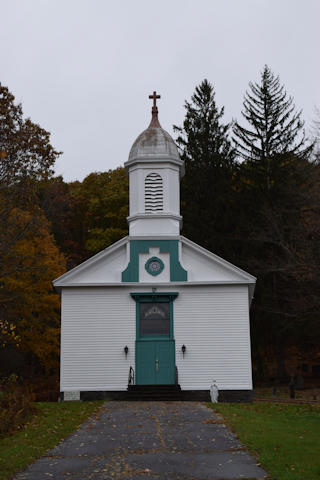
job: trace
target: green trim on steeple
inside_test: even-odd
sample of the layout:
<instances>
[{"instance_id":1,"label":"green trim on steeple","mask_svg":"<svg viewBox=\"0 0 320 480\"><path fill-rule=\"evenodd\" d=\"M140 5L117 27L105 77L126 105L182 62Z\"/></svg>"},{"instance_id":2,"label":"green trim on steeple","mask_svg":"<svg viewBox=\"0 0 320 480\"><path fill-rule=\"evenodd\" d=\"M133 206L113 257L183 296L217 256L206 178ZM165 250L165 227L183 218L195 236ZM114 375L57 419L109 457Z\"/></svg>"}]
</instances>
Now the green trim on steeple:
<instances>
[{"instance_id":1,"label":"green trim on steeple","mask_svg":"<svg viewBox=\"0 0 320 480\"><path fill-rule=\"evenodd\" d=\"M170 281L187 281L187 271L180 265L179 259L178 240L130 240L130 261L126 269L122 273L122 282L139 282L139 253L148 253L150 247L157 247L160 249L160 253L170 253Z\"/></svg>"}]
</instances>

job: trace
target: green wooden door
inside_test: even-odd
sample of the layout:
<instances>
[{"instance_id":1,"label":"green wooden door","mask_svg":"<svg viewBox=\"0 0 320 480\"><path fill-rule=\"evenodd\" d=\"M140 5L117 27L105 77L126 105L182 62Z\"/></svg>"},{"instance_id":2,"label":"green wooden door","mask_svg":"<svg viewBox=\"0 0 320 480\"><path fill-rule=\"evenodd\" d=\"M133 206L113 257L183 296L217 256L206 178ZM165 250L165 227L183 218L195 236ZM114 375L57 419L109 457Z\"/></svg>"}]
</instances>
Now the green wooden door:
<instances>
[{"instance_id":1,"label":"green wooden door","mask_svg":"<svg viewBox=\"0 0 320 480\"><path fill-rule=\"evenodd\" d=\"M136 318L137 323L136 328L136 383L139 385L166 385L175 383L175 342L173 336L173 308L172 303L177 293L145 293L141 294L130 294L135 298L137 303Z\"/></svg>"},{"instance_id":2,"label":"green wooden door","mask_svg":"<svg viewBox=\"0 0 320 480\"><path fill-rule=\"evenodd\" d=\"M136 383L139 385L160 385L175 384L175 344L174 340L162 340L158 341L154 340L136 340Z\"/></svg>"}]
</instances>

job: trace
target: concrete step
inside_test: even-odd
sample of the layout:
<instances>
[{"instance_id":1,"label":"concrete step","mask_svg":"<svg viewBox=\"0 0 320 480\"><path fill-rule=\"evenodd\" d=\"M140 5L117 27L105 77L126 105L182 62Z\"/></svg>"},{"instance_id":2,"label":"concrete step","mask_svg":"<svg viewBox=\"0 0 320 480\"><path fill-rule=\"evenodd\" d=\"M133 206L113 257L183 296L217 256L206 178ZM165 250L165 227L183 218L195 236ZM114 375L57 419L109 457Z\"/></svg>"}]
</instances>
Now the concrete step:
<instances>
[{"instance_id":1,"label":"concrete step","mask_svg":"<svg viewBox=\"0 0 320 480\"><path fill-rule=\"evenodd\" d=\"M150 400L173 401L178 401L182 399L182 393L180 385L129 385L128 388L128 400Z\"/></svg>"}]
</instances>

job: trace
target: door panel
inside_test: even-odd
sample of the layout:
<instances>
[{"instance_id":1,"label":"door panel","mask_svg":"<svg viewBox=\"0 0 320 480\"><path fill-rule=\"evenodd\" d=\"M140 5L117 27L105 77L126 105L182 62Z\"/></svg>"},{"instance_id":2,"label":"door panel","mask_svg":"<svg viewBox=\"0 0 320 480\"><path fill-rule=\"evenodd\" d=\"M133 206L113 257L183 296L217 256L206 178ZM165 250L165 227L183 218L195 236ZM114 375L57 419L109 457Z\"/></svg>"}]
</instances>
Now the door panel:
<instances>
[{"instance_id":1,"label":"door panel","mask_svg":"<svg viewBox=\"0 0 320 480\"><path fill-rule=\"evenodd\" d=\"M155 353L154 342L140 342L136 341L136 384L155 384Z\"/></svg>"},{"instance_id":2,"label":"door panel","mask_svg":"<svg viewBox=\"0 0 320 480\"><path fill-rule=\"evenodd\" d=\"M174 340L158 341L142 341L136 340L136 383L142 385L171 384L175 384L175 344Z\"/></svg>"},{"instance_id":3,"label":"door panel","mask_svg":"<svg viewBox=\"0 0 320 480\"><path fill-rule=\"evenodd\" d=\"M156 360L158 360L159 367L156 376L156 384L174 384L175 378L175 354L174 341L165 341L161 342L157 342L156 351Z\"/></svg>"}]
</instances>

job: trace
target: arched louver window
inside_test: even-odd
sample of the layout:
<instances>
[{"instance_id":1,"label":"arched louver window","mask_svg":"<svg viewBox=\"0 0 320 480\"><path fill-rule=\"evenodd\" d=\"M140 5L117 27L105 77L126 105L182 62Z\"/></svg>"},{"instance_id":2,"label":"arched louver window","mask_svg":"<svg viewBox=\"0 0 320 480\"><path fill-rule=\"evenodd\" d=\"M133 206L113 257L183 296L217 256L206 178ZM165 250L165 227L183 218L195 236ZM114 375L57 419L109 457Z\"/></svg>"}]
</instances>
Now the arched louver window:
<instances>
[{"instance_id":1,"label":"arched louver window","mask_svg":"<svg viewBox=\"0 0 320 480\"><path fill-rule=\"evenodd\" d=\"M148 213L163 211L163 183L162 178L159 174L155 173L151 173L146 176L145 181L145 212Z\"/></svg>"}]
</instances>

